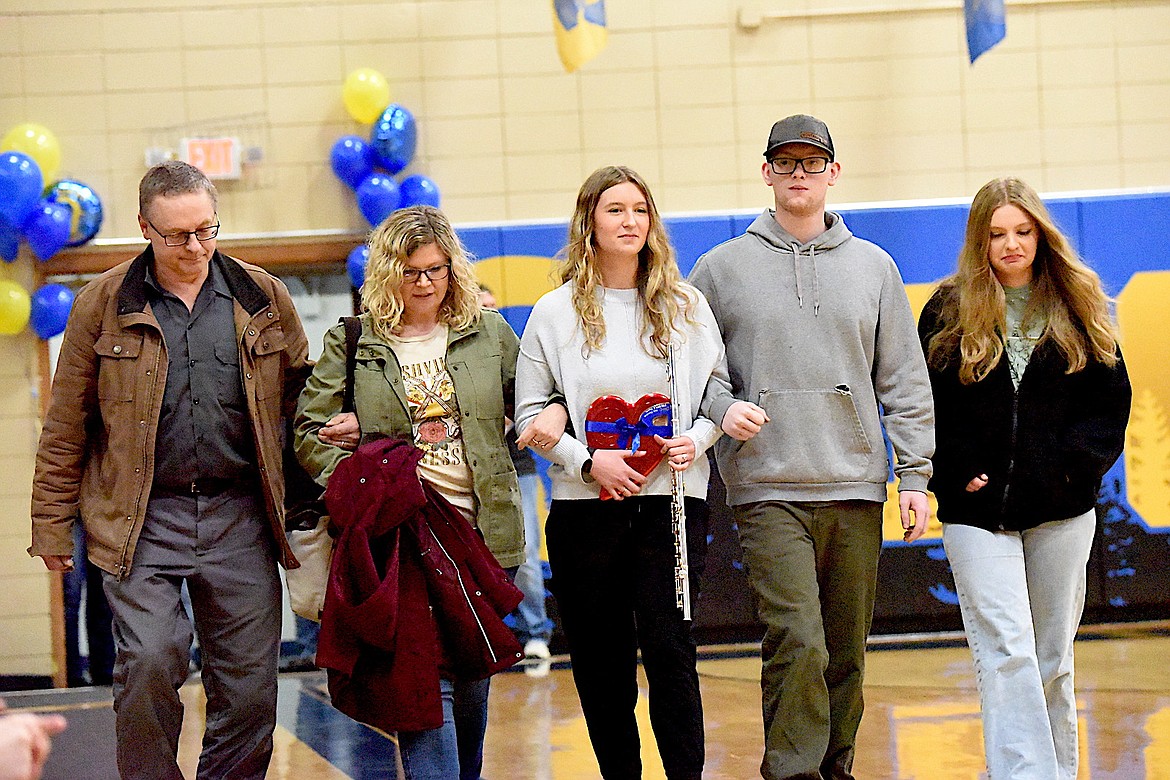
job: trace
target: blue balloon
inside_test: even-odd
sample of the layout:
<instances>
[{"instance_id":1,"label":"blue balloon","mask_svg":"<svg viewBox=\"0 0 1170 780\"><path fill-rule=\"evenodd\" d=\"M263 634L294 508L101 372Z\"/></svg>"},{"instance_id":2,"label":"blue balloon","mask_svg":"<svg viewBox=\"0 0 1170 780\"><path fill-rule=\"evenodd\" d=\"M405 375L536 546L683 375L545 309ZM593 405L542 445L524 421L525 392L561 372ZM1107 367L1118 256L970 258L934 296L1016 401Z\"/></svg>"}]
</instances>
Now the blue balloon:
<instances>
[{"instance_id":1,"label":"blue balloon","mask_svg":"<svg viewBox=\"0 0 1170 780\"><path fill-rule=\"evenodd\" d=\"M19 250L20 233L18 229L9 224L5 218L0 217L0 258L7 262L12 262L17 258Z\"/></svg>"},{"instance_id":2,"label":"blue balloon","mask_svg":"<svg viewBox=\"0 0 1170 780\"><path fill-rule=\"evenodd\" d=\"M356 247L349 253L346 263L347 272L352 284L356 288L361 288L364 283L366 268L368 263L369 253L369 249L367 245L363 244Z\"/></svg>"},{"instance_id":3,"label":"blue balloon","mask_svg":"<svg viewBox=\"0 0 1170 780\"><path fill-rule=\"evenodd\" d=\"M103 208L100 198L88 185L76 180L62 179L52 184L45 190L44 197L45 201L65 204L72 208L69 236L65 246L72 247L79 246L91 240L100 230L103 220Z\"/></svg>"},{"instance_id":4,"label":"blue balloon","mask_svg":"<svg viewBox=\"0 0 1170 780\"><path fill-rule=\"evenodd\" d=\"M440 203L440 195L438 187L429 177L419 174L406 177L400 184L400 189L402 201L402 207L417 205L429 205L437 208Z\"/></svg>"},{"instance_id":5,"label":"blue balloon","mask_svg":"<svg viewBox=\"0 0 1170 780\"><path fill-rule=\"evenodd\" d=\"M0 215L13 225L23 225L36 206L43 187L43 181L40 169L36 162L26 154L15 151L6 151L0 154Z\"/></svg>"},{"instance_id":6,"label":"blue balloon","mask_svg":"<svg viewBox=\"0 0 1170 780\"><path fill-rule=\"evenodd\" d=\"M338 139L333 145L330 157L332 169L337 176L352 189L356 189L363 180L373 172L372 149L363 138L355 135L346 135Z\"/></svg>"},{"instance_id":7,"label":"blue balloon","mask_svg":"<svg viewBox=\"0 0 1170 780\"><path fill-rule=\"evenodd\" d=\"M390 104L372 126L370 140L377 163L393 174L399 172L409 164L414 155L417 139L417 132L414 117L407 109L398 104Z\"/></svg>"},{"instance_id":8,"label":"blue balloon","mask_svg":"<svg viewBox=\"0 0 1170 780\"><path fill-rule=\"evenodd\" d=\"M371 225L376 226L400 206L401 199L398 183L390 176L376 173L369 176L358 185L356 192L357 203L363 215Z\"/></svg>"},{"instance_id":9,"label":"blue balloon","mask_svg":"<svg viewBox=\"0 0 1170 780\"><path fill-rule=\"evenodd\" d=\"M34 254L42 261L47 260L64 247L69 239L72 215L72 207L62 203L56 203L42 200L24 224L23 231Z\"/></svg>"},{"instance_id":10,"label":"blue balloon","mask_svg":"<svg viewBox=\"0 0 1170 780\"><path fill-rule=\"evenodd\" d=\"M31 298L30 324L41 339L48 339L63 332L74 300L74 292L68 287L61 284L48 284L39 288Z\"/></svg>"}]
</instances>

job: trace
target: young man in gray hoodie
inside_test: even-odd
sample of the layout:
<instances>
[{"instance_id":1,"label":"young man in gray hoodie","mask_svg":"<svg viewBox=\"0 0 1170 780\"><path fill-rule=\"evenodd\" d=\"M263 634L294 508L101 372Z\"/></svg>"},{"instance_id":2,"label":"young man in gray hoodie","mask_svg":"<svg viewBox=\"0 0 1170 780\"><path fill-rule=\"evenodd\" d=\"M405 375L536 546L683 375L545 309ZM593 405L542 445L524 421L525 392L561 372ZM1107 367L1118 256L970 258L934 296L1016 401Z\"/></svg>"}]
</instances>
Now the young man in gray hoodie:
<instances>
[{"instance_id":1,"label":"young man in gray hoodie","mask_svg":"<svg viewBox=\"0 0 1170 780\"><path fill-rule=\"evenodd\" d=\"M718 464L738 528L749 577L766 630L761 651L765 752L761 768L763 778L851 778L856 733L861 719L864 652L872 617L882 533L882 512L890 469L882 426L893 446L905 540L920 538L930 520L926 492L934 446L932 394L913 318L900 274L888 253L852 235L838 214L826 211L826 195L841 173L827 125L811 116L795 115L774 123L764 152L763 181L773 190L775 207L762 213L743 235L719 245L700 258L690 278L709 300L726 346L731 387L712 385L702 411L728 434L716 447Z\"/></svg>"}]
</instances>

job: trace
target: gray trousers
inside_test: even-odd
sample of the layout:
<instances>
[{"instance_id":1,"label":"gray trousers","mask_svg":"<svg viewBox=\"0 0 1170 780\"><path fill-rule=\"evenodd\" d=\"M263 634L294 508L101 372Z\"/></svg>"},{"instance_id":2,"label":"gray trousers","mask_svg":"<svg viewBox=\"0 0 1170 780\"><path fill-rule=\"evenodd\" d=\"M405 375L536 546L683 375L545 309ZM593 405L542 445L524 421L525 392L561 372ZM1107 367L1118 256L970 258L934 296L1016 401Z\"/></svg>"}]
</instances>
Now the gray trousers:
<instances>
[{"instance_id":1,"label":"gray trousers","mask_svg":"<svg viewBox=\"0 0 1170 780\"><path fill-rule=\"evenodd\" d=\"M733 507L749 581L758 599L760 620L766 625L762 646L762 687L765 752L760 771L766 780L832 778L839 780L851 779L855 740L863 709L862 686L866 640L871 625L882 536L882 504L861 500L826 502L762 502Z\"/></svg>"},{"instance_id":2,"label":"gray trousers","mask_svg":"<svg viewBox=\"0 0 1170 780\"><path fill-rule=\"evenodd\" d=\"M271 757L276 714L277 670L282 616L280 582L262 501L249 492L229 491L216 496L152 495L131 570L123 581L106 572L103 585L112 609L116 657L113 684L119 770L122 780L183 780L176 759L184 710L177 691L186 682L194 629L179 595L186 581L202 654L202 682L207 697L205 729L197 776L200 780L263 780Z\"/></svg>"}]
</instances>

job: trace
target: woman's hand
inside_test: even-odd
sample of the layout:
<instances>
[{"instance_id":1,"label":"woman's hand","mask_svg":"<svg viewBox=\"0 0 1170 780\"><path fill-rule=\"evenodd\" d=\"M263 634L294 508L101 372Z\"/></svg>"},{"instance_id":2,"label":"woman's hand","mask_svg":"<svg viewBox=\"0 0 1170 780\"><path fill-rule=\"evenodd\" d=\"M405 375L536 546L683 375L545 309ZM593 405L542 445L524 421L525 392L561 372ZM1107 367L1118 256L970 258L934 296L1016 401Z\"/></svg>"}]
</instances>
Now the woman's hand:
<instances>
[{"instance_id":1,"label":"woman's hand","mask_svg":"<svg viewBox=\"0 0 1170 780\"><path fill-rule=\"evenodd\" d=\"M568 413L565 407L558 403L553 403L543 409L532 421L517 439L517 446L522 449L528 446L532 446L543 452L549 450L558 443L565 430L568 419Z\"/></svg>"},{"instance_id":2,"label":"woman's hand","mask_svg":"<svg viewBox=\"0 0 1170 780\"><path fill-rule=\"evenodd\" d=\"M356 450L360 441L361 433L359 421L355 413L349 412L336 415L317 431L318 438L324 443L348 450Z\"/></svg>"},{"instance_id":3,"label":"woman's hand","mask_svg":"<svg viewBox=\"0 0 1170 780\"><path fill-rule=\"evenodd\" d=\"M685 435L668 439L655 435L654 439L660 445L663 456L667 458L671 469L680 472L685 471L694 462L696 451L694 441Z\"/></svg>"},{"instance_id":4,"label":"woman's hand","mask_svg":"<svg viewBox=\"0 0 1170 780\"><path fill-rule=\"evenodd\" d=\"M627 458L646 454L642 451L638 451L599 449L594 452L590 474L596 482L616 500L621 500L626 497L637 495L640 491L647 478L629 466L626 462Z\"/></svg>"},{"instance_id":5,"label":"woman's hand","mask_svg":"<svg viewBox=\"0 0 1170 780\"><path fill-rule=\"evenodd\" d=\"M988 484L989 480L987 474L980 474L970 480L965 489L968 492L976 492L984 487Z\"/></svg>"}]
</instances>

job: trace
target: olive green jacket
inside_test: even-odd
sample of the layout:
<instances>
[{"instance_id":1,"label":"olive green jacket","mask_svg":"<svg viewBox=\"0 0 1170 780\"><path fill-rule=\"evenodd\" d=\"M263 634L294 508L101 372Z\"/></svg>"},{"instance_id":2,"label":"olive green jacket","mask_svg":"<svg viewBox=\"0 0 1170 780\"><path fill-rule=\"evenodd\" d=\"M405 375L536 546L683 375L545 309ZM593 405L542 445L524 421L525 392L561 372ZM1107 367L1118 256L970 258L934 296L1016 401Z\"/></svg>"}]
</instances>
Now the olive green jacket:
<instances>
[{"instance_id":1,"label":"olive green jacket","mask_svg":"<svg viewBox=\"0 0 1170 780\"><path fill-rule=\"evenodd\" d=\"M478 324L461 331L449 331L446 358L460 410L465 452L472 472L477 509L476 522L488 546L502 567L518 566L524 559L523 524L518 480L505 440L505 418L513 415L515 371L519 341L507 322L495 310L485 310ZM349 454L344 449L321 443L315 432L342 409L345 378L345 326L339 323L325 334L322 353L299 399L294 436L296 455L308 473L323 487L339 462ZM400 366L390 346L373 334L369 313L363 314L354 372L354 402L364 441L382 434L414 442Z\"/></svg>"}]
</instances>

